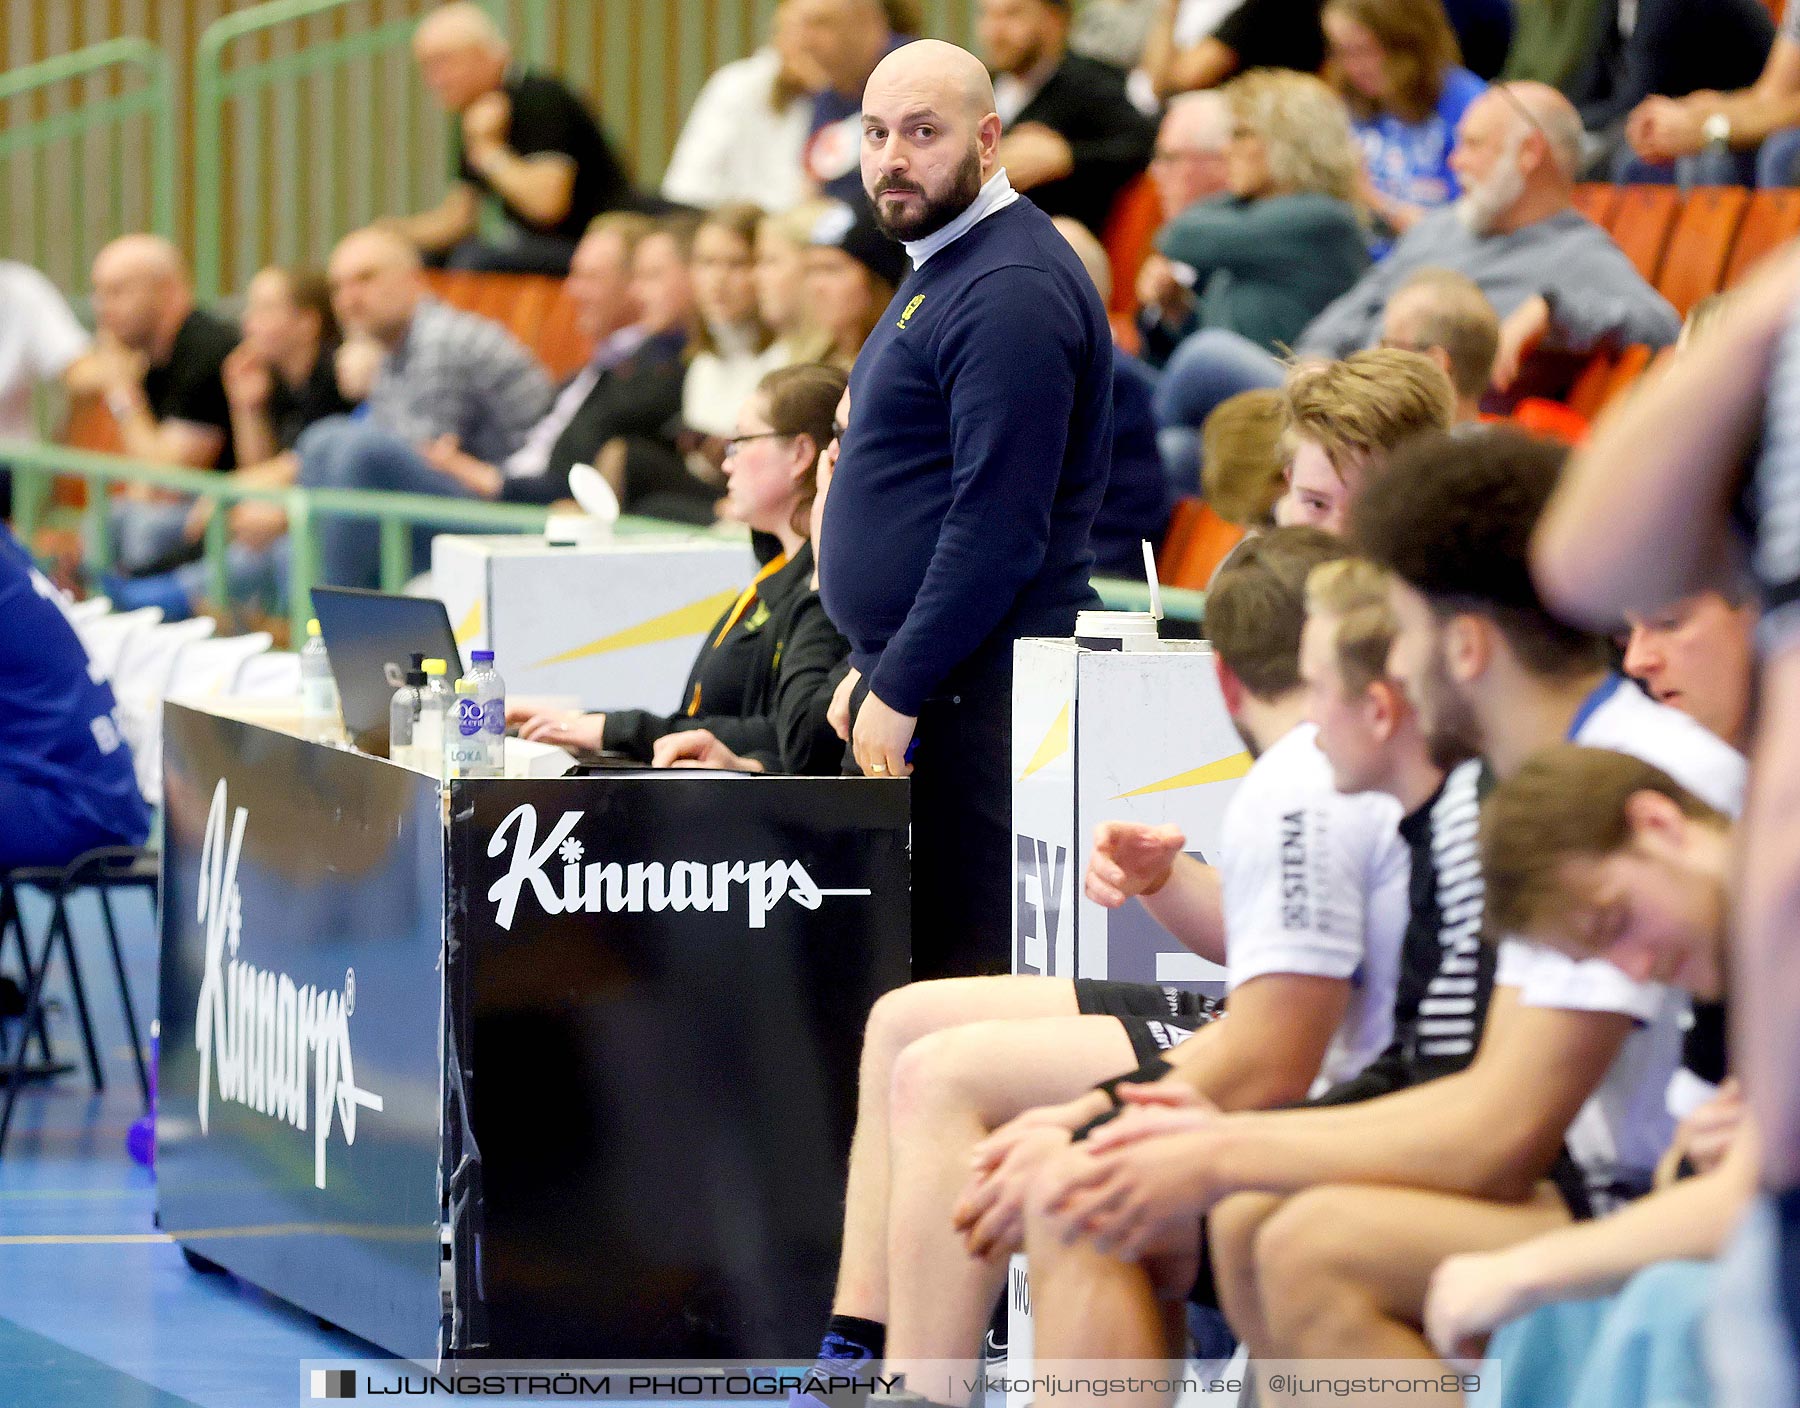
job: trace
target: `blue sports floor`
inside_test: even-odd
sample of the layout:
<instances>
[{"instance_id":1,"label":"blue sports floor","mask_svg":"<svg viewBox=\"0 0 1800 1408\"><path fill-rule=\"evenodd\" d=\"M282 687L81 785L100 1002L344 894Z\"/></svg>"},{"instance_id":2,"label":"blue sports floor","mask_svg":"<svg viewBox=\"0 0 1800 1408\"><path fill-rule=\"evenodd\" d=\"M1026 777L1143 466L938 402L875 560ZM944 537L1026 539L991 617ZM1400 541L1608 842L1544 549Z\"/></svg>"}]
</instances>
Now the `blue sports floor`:
<instances>
[{"instance_id":1,"label":"blue sports floor","mask_svg":"<svg viewBox=\"0 0 1800 1408\"><path fill-rule=\"evenodd\" d=\"M102 1053L107 1088L94 1095L84 1065L46 1085L25 1088L0 1165L0 1408L257 1408L300 1403L301 1359L377 1356L375 1349L224 1275L198 1275L153 1224L153 1175L130 1160L123 1141L139 1111L139 1094L98 915L85 896L75 902L74 916L84 982ZM128 894L116 902L139 1021L146 1034L156 1009L156 942L148 903ZM59 1059L80 1061L81 1039L59 964L53 966L51 1036ZM47 915L27 897L26 919L33 935L41 935Z\"/></svg>"}]
</instances>

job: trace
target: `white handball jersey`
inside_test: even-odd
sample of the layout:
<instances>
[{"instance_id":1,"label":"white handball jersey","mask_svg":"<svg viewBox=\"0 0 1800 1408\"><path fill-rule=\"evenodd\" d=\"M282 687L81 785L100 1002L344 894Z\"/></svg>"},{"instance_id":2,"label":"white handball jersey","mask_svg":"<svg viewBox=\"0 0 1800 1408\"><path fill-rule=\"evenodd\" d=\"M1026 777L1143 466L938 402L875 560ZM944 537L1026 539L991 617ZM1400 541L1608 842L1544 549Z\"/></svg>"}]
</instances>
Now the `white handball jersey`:
<instances>
[{"instance_id":1,"label":"white handball jersey","mask_svg":"<svg viewBox=\"0 0 1800 1408\"><path fill-rule=\"evenodd\" d=\"M1229 986L1233 988L1262 975L1287 973L1349 980L1354 988L1351 1004L1323 1059L1314 1094L1358 1073L1389 1043L1400 950L1408 918L1410 857L1398 830L1401 804L1383 793L1344 794L1336 791L1328 762L1317 746L1315 726L1304 724L1287 733L1260 757L1233 795L1221 820L1220 863Z\"/></svg>"},{"instance_id":2,"label":"white handball jersey","mask_svg":"<svg viewBox=\"0 0 1800 1408\"><path fill-rule=\"evenodd\" d=\"M1578 960L1524 940L1508 938L1501 944L1495 983L1518 989L1524 1005L1626 1014L1640 1023L1569 1130L1568 1148L1597 1193L1611 1185L1641 1182L1667 1148L1674 1130L1665 1095L1681 1062L1684 1031L1691 1007L1685 994L1658 983L1634 981L1606 959ZM1734 817L1741 809L1746 779L1745 758L1689 716L1653 700L1624 678L1614 675L1597 689L1574 719L1567 738L1577 744L1624 753L1654 765L1710 805Z\"/></svg>"}]
</instances>

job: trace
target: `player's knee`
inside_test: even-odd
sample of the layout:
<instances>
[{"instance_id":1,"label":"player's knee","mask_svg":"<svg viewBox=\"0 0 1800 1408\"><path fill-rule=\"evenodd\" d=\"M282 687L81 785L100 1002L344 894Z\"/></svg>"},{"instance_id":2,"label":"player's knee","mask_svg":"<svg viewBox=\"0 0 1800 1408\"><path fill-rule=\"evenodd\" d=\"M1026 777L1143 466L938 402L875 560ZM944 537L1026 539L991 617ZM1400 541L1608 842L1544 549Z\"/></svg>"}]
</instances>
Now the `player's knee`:
<instances>
[{"instance_id":1,"label":"player's knee","mask_svg":"<svg viewBox=\"0 0 1800 1408\"><path fill-rule=\"evenodd\" d=\"M969 1042L961 1029L928 1032L907 1043L894 1059L890 1096L891 1117L895 1123L939 1115L970 1104L971 1059Z\"/></svg>"},{"instance_id":2,"label":"player's knee","mask_svg":"<svg viewBox=\"0 0 1800 1408\"><path fill-rule=\"evenodd\" d=\"M946 999L946 990L954 988L959 980L948 979L911 983L883 994L876 1002L866 1023L864 1043L864 1065L875 1063L883 1069L891 1070L897 1057L907 1046L924 1036L957 1024L953 1006Z\"/></svg>"},{"instance_id":3,"label":"player's knee","mask_svg":"<svg viewBox=\"0 0 1800 1408\"><path fill-rule=\"evenodd\" d=\"M1325 1353L1334 1344L1357 1342L1354 1327L1361 1323L1368 1302L1345 1271L1344 1262L1356 1224L1334 1189L1319 1189L1293 1196L1265 1220L1253 1240L1253 1259L1264 1318L1271 1333L1288 1353Z\"/></svg>"}]
</instances>

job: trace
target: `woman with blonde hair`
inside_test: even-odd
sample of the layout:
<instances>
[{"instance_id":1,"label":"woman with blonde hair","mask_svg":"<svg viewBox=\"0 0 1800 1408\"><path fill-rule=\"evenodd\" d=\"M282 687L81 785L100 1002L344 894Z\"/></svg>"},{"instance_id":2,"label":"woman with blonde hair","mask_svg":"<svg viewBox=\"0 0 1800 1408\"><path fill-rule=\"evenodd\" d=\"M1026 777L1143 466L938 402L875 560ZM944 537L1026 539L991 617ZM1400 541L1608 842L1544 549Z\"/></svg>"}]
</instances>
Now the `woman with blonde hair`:
<instances>
[{"instance_id":1,"label":"woman with blonde hair","mask_svg":"<svg viewBox=\"0 0 1800 1408\"><path fill-rule=\"evenodd\" d=\"M1255 70L1229 82L1221 91L1230 105L1234 125L1227 155L1228 193L1190 206L1170 221L1158 237L1158 249L1193 293L1193 329L1232 331L1273 352L1291 342L1320 310L1355 283L1369 263L1364 223L1358 205L1360 157L1343 103L1320 79L1287 70Z\"/></svg>"},{"instance_id":2,"label":"woman with blonde hair","mask_svg":"<svg viewBox=\"0 0 1800 1408\"><path fill-rule=\"evenodd\" d=\"M1367 175L1366 200L1379 221L1395 234L1404 233L1425 214L1454 200L1461 190L1448 161L1461 115L1488 85L1462 66L1457 38L1440 0L1327 0L1321 16L1330 51L1325 74L1351 110L1354 129L1363 151Z\"/></svg>"}]
</instances>

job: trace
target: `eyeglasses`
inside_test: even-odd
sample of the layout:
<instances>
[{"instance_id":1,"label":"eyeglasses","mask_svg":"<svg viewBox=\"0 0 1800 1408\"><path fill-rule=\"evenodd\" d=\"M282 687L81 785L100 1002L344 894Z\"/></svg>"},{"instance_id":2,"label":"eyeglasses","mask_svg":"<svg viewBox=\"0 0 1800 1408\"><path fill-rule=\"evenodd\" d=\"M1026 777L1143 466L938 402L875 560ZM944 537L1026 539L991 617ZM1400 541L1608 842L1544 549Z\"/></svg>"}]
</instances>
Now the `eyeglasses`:
<instances>
[{"instance_id":1,"label":"eyeglasses","mask_svg":"<svg viewBox=\"0 0 1800 1408\"><path fill-rule=\"evenodd\" d=\"M1500 83L1490 86L1490 91L1498 93L1518 115L1522 117L1554 150L1555 142L1546 128L1517 94L1513 92L1508 84Z\"/></svg>"},{"instance_id":2,"label":"eyeglasses","mask_svg":"<svg viewBox=\"0 0 1800 1408\"><path fill-rule=\"evenodd\" d=\"M737 454L745 444L755 441L772 438L792 438L791 433L772 431L735 436L724 441L724 454L728 457Z\"/></svg>"},{"instance_id":3,"label":"eyeglasses","mask_svg":"<svg viewBox=\"0 0 1800 1408\"><path fill-rule=\"evenodd\" d=\"M1217 152L1196 148L1161 148L1154 151L1151 160L1151 165L1170 165L1180 162L1207 159L1217 156Z\"/></svg>"},{"instance_id":4,"label":"eyeglasses","mask_svg":"<svg viewBox=\"0 0 1800 1408\"><path fill-rule=\"evenodd\" d=\"M834 421L831 428L831 436L832 440L841 441L847 434L848 426Z\"/></svg>"}]
</instances>

